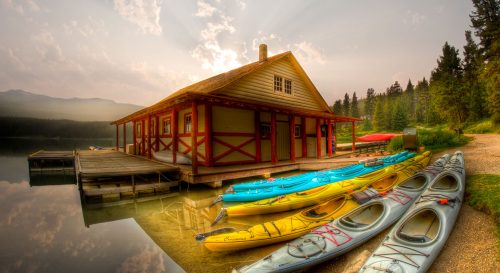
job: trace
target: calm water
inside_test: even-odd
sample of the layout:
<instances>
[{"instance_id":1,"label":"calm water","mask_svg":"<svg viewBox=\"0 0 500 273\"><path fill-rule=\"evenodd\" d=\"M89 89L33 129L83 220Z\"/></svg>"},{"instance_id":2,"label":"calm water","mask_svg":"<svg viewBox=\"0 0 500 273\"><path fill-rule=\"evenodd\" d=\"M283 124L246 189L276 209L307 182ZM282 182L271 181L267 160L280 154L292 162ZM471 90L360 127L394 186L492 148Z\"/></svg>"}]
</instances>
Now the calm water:
<instances>
[{"instance_id":1,"label":"calm water","mask_svg":"<svg viewBox=\"0 0 500 273\"><path fill-rule=\"evenodd\" d=\"M195 234L223 227L246 228L254 224L288 215L293 212L263 217L251 217L228 219L212 228L210 224L215 217L221 206L208 207L212 200L226 189L213 190L202 185L190 186L183 184L179 193L174 195L150 196L107 204L87 203L81 200L79 190L70 177L45 177L30 182L26 156L39 148L58 149L86 148L90 145L110 146L111 142L104 140L100 142L62 140L8 140L0 148L0 242L2 246L0 253L0 272L206 272L230 272L232 268L258 259L276 249L280 245L232 253L211 253L193 239Z\"/></svg>"}]
</instances>

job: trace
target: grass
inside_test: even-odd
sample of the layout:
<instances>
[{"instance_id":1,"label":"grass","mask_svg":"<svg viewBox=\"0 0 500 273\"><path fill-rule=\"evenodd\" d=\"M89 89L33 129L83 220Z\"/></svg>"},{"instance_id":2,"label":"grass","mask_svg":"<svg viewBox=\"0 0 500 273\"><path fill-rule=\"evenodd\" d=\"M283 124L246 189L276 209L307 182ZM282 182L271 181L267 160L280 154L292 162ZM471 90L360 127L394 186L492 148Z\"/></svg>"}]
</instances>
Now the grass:
<instances>
[{"instance_id":1,"label":"grass","mask_svg":"<svg viewBox=\"0 0 500 273\"><path fill-rule=\"evenodd\" d=\"M452 131L444 128L439 127L437 128L421 128L417 129L418 146L424 146L426 150L429 150L435 153L447 148L454 147L462 146L469 142L471 138L462 135L458 135ZM402 137L395 137L389 142L388 149L391 151L398 151L403 149L403 144Z\"/></svg>"},{"instance_id":2,"label":"grass","mask_svg":"<svg viewBox=\"0 0 500 273\"><path fill-rule=\"evenodd\" d=\"M497 244L497 252L500 252L500 175L480 174L482 175L473 175L467 177L466 198L467 203L472 207L476 209L492 215L494 219L496 228L495 233L498 239Z\"/></svg>"},{"instance_id":3,"label":"grass","mask_svg":"<svg viewBox=\"0 0 500 273\"><path fill-rule=\"evenodd\" d=\"M500 125L494 125L494 124L490 119L486 119L474 123L466 124L466 128L465 126L464 131L466 133L476 134L491 133L500 133Z\"/></svg>"}]
</instances>

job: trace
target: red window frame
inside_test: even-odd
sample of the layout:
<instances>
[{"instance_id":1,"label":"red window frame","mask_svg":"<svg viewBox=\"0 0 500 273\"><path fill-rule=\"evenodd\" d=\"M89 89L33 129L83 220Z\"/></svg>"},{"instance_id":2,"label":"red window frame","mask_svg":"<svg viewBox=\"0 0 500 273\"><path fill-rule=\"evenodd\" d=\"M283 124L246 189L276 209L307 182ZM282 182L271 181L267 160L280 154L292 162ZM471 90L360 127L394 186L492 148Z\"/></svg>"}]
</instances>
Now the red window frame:
<instances>
[{"instance_id":1,"label":"red window frame","mask_svg":"<svg viewBox=\"0 0 500 273\"><path fill-rule=\"evenodd\" d=\"M160 135L163 136L171 136L172 132L171 131L172 128L171 117L169 116L161 119L161 131ZM168 125L169 133L165 132L165 123L169 124Z\"/></svg>"}]
</instances>

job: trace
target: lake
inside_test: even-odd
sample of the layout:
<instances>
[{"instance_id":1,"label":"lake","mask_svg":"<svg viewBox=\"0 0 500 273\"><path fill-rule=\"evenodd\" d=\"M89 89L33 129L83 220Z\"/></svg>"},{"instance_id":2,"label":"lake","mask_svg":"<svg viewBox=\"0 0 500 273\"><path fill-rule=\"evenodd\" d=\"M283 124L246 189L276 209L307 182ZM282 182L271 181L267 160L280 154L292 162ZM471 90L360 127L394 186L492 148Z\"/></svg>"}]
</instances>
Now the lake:
<instances>
[{"instance_id":1,"label":"lake","mask_svg":"<svg viewBox=\"0 0 500 273\"><path fill-rule=\"evenodd\" d=\"M96 203L83 200L72 176L52 176L38 177L30 181L27 159L27 155L39 149L55 150L86 149L89 145L112 146L112 140L74 140L8 139L2 141L0 149L0 241L2 248L0 255L0 272L205 272L230 272L232 268L246 264L261 258L280 246L278 245L229 253L211 253L193 238L197 233L206 232L213 229L210 225L222 206L220 203L210 208L210 203L232 183L225 183L223 189L212 189L203 185L188 185L183 183L178 192L161 195L148 196L112 203ZM245 228L255 224L284 217L294 212L273 215L227 219L217 224L216 228L228 227Z\"/></svg>"}]
</instances>

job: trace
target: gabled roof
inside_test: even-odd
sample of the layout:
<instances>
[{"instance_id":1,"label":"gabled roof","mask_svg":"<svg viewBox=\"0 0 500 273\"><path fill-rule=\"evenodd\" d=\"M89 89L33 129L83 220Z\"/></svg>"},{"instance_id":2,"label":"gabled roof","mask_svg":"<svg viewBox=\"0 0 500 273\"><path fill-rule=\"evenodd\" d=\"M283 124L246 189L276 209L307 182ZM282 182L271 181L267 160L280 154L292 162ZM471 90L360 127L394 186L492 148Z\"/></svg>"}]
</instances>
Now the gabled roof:
<instances>
[{"instance_id":1,"label":"gabled roof","mask_svg":"<svg viewBox=\"0 0 500 273\"><path fill-rule=\"evenodd\" d=\"M283 59L288 58L301 77L308 88L312 91L314 96L325 112L331 113L332 112L330 108L294 56L290 51L289 51L267 58L267 60L254 62L215 76L211 77L178 90L162 100L149 107L147 107L120 119L114 122L115 123L131 120L134 116L139 116L147 112L148 108L156 108L161 105L180 97L190 94L208 95L229 85L252 73Z\"/></svg>"}]
</instances>

